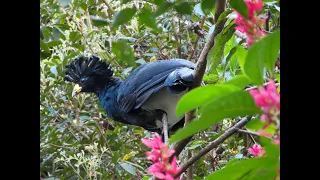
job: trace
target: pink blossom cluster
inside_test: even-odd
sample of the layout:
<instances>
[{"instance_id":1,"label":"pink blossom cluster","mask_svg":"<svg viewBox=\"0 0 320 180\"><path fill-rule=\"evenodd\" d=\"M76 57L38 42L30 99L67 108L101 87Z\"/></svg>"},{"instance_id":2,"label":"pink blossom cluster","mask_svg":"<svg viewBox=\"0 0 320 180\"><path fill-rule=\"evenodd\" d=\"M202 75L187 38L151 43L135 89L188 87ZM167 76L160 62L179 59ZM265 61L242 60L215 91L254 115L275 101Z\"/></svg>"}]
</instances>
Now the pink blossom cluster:
<instances>
[{"instance_id":1,"label":"pink blossom cluster","mask_svg":"<svg viewBox=\"0 0 320 180\"><path fill-rule=\"evenodd\" d=\"M176 180L173 178L181 169L181 168L177 166L176 157L173 157L172 161L170 163L170 157L174 154L174 150L168 148L168 145L163 143L162 139L159 135L155 135L152 140L145 139L145 138L141 139L144 144L149 147L152 148L152 151L146 153L147 159L148 159L154 162L154 164L150 166L147 172L152 175L158 178L158 179L169 180Z\"/></svg>"},{"instance_id":2,"label":"pink blossom cluster","mask_svg":"<svg viewBox=\"0 0 320 180\"><path fill-rule=\"evenodd\" d=\"M275 83L271 80L268 84L266 88L262 87L259 87L258 90L254 89L249 91L251 95L255 101L255 104L263 110L263 115L262 113L261 121L265 123L264 127L258 132L259 135L271 138L274 136L273 141L274 144L280 145L280 134L276 134L276 136L270 133L264 131L269 125L273 123L275 124L280 123L276 121L279 121L278 117L280 114L280 93L278 93ZM249 152L256 157L259 157L264 155L265 153L263 149L260 145L255 144L253 147L249 148Z\"/></svg>"},{"instance_id":3,"label":"pink blossom cluster","mask_svg":"<svg viewBox=\"0 0 320 180\"><path fill-rule=\"evenodd\" d=\"M264 155L265 153L265 152L261 146L257 144L254 144L253 147L252 147L248 149L250 153L256 157L260 157Z\"/></svg>"},{"instance_id":4,"label":"pink blossom cluster","mask_svg":"<svg viewBox=\"0 0 320 180\"><path fill-rule=\"evenodd\" d=\"M266 120L269 120L270 121L266 123L268 124L272 123L272 119L276 116L278 116L280 112L280 95L277 91L274 81L270 81L267 86L266 89L260 86L258 90L254 89L249 91L251 95L254 99L257 106L262 108L263 112L261 119L262 122L266 122Z\"/></svg>"},{"instance_id":5,"label":"pink blossom cluster","mask_svg":"<svg viewBox=\"0 0 320 180\"><path fill-rule=\"evenodd\" d=\"M237 18L236 16L235 23L239 26L236 26L236 30L246 34L248 36L246 40L248 46L251 46L254 42L258 40L263 36L265 36L265 33L264 33L262 28L260 28L264 22L264 19L259 19L261 18L257 16L257 13L261 11L263 8L264 3L260 0L244 0L248 8L248 18L243 17L243 16L236 11L235 11Z\"/></svg>"}]
</instances>

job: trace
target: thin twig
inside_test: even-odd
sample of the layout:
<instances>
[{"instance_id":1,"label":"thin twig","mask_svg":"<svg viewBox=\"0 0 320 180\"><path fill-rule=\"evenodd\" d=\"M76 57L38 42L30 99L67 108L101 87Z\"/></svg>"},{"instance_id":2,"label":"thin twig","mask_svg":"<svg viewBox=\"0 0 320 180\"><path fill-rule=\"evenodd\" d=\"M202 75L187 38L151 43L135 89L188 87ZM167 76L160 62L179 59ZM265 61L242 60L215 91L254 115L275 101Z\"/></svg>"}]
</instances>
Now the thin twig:
<instances>
[{"instance_id":1,"label":"thin twig","mask_svg":"<svg viewBox=\"0 0 320 180\"><path fill-rule=\"evenodd\" d=\"M74 149L72 147L68 147L56 145L56 144L49 143L46 145L52 146L57 148L70 149Z\"/></svg>"},{"instance_id":2,"label":"thin twig","mask_svg":"<svg viewBox=\"0 0 320 180\"><path fill-rule=\"evenodd\" d=\"M86 9L86 13L88 24L90 29L92 30L92 26L89 12L88 8Z\"/></svg>"},{"instance_id":3,"label":"thin twig","mask_svg":"<svg viewBox=\"0 0 320 180\"><path fill-rule=\"evenodd\" d=\"M268 31L269 31L269 20L271 16L271 14L270 10L268 10L267 15L267 17L265 23L265 27L266 25L265 30Z\"/></svg>"},{"instance_id":4,"label":"thin twig","mask_svg":"<svg viewBox=\"0 0 320 180\"><path fill-rule=\"evenodd\" d=\"M193 45L191 53L189 57L188 58L188 59L190 62L196 50L198 42L200 38L199 34L196 38L195 42L194 40L194 45ZM202 29L205 21L206 20L206 16L205 15L202 19L199 27Z\"/></svg>"},{"instance_id":5,"label":"thin twig","mask_svg":"<svg viewBox=\"0 0 320 180\"><path fill-rule=\"evenodd\" d=\"M202 149L185 163L186 164L182 165L182 170L174 177L176 178L181 174L190 166L195 162L198 160L212 149L217 147L217 146L223 142L231 136L238 131L238 129L246 125L249 120L247 117L244 117L236 124L232 127L227 130L227 131L212 142Z\"/></svg>"},{"instance_id":6,"label":"thin twig","mask_svg":"<svg viewBox=\"0 0 320 180\"><path fill-rule=\"evenodd\" d=\"M249 134L250 139L256 144L256 142L251 134Z\"/></svg>"},{"instance_id":7,"label":"thin twig","mask_svg":"<svg viewBox=\"0 0 320 180\"><path fill-rule=\"evenodd\" d=\"M104 146L109 148L111 151L111 149L108 144L106 137L105 137L103 132L98 121L96 120L95 119L95 124L100 134L103 138L105 142L104 145Z\"/></svg>"},{"instance_id":8,"label":"thin twig","mask_svg":"<svg viewBox=\"0 0 320 180\"><path fill-rule=\"evenodd\" d=\"M165 144L168 144L168 129L167 114L165 113L163 113L162 120L163 127L164 141Z\"/></svg>"},{"instance_id":9,"label":"thin twig","mask_svg":"<svg viewBox=\"0 0 320 180\"><path fill-rule=\"evenodd\" d=\"M115 14L115 12L112 7L108 4L107 0L103 0L105 4L112 13Z\"/></svg>"},{"instance_id":10,"label":"thin twig","mask_svg":"<svg viewBox=\"0 0 320 180\"><path fill-rule=\"evenodd\" d=\"M238 132L245 133L245 134L249 134L257 136L261 136L256 132L251 131L240 129L238 129Z\"/></svg>"},{"instance_id":11,"label":"thin twig","mask_svg":"<svg viewBox=\"0 0 320 180\"><path fill-rule=\"evenodd\" d=\"M247 91L258 88L258 86L254 86L250 87L245 89ZM275 83L275 85L277 88L280 84L281 83ZM269 83L270 82L263 84L263 86L267 86Z\"/></svg>"}]
</instances>

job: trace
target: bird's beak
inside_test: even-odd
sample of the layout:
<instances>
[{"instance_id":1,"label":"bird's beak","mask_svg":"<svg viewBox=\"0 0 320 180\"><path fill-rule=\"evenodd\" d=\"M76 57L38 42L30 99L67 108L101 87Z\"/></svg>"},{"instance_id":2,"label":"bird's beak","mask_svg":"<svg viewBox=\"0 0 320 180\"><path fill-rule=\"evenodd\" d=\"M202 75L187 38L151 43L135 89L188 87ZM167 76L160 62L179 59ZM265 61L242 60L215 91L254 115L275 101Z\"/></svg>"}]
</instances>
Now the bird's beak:
<instances>
[{"instance_id":1,"label":"bird's beak","mask_svg":"<svg viewBox=\"0 0 320 180\"><path fill-rule=\"evenodd\" d=\"M73 91L72 92L72 97L73 97L81 92L82 88L83 87L80 87L77 83L74 87Z\"/></svg>"}]
</instances>

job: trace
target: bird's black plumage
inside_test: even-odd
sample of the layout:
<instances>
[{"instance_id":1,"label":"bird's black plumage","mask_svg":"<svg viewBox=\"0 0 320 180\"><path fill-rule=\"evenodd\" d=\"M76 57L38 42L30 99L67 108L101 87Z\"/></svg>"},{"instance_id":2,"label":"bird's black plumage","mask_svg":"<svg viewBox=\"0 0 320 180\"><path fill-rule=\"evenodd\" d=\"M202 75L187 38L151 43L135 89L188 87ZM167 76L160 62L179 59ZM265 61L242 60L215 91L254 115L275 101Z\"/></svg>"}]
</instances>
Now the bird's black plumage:
<instances>
[{"instance_id":1,"label":"bird's black plumage","mask_svg":"<svg viewBox=\"0 0 320 180\"><path fill-rule=\"evenodd\" d=\"M107 115L112 119L126 124L130 124L142 127L150 131L159 132L161 128L161 119L163 113L167 113L168 117L169 128L172 130L183 126L184 121L183 116L179 118L175 117L175 105L184 93L192 86L193 80L193 73L195 66L192 62L182 59L164 60L160 60L144 64L135 69L125 80L113 77L113 73L109 65L106 61L102 61L95 55L90 57L81 57L77 58L67 65L67 69L65 75L65 80L78 84L82 88L80 92L92 92L97 95L103 108Z\"/></svg>"}]
</instances>

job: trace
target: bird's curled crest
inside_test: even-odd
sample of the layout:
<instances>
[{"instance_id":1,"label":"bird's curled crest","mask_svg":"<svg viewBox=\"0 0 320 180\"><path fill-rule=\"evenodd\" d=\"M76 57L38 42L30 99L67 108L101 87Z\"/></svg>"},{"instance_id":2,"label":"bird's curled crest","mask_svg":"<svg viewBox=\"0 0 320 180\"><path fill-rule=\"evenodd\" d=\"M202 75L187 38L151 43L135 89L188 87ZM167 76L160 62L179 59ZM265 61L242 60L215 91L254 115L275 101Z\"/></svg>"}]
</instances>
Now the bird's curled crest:
<instances>
[{"instance_id":1,"label":"bird's curled crest","mask_svg":"<svg viewBox=\"0 0 320 180\"><path fill-rule=\"evenodd\" d=\"M67 70L66 70L64 78L67 81L78 83L81 78L87 76L107 76L112 77L113 73L113 72L110 66L105 60L101 61L99 57L92 55L94 56L86 57L83 56L75 58L72 62L66 65Z\"/></svg>"}]
</instances>

